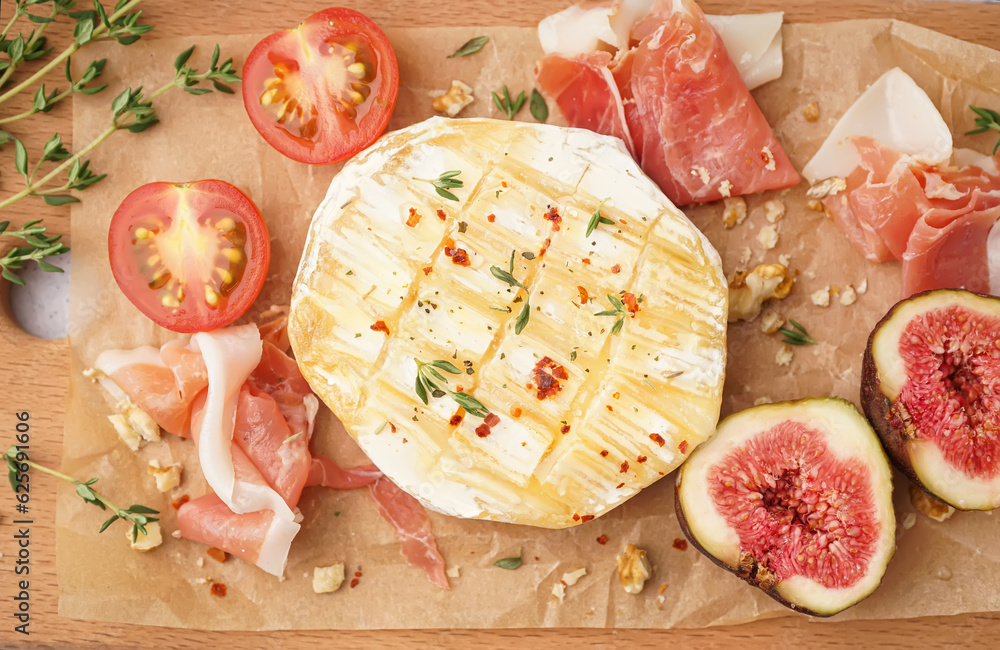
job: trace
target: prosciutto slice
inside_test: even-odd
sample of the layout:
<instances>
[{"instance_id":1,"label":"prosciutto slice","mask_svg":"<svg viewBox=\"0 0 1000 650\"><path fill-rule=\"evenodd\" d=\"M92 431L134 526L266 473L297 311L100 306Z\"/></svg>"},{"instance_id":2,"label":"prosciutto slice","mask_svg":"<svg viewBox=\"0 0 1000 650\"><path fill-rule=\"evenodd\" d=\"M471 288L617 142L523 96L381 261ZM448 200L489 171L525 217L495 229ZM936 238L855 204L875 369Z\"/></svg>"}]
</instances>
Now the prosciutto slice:
<instances>
[{"instance_id":1,"label":"prosciutto slice","mask_svg":"<svg viewBox=\"0 0 1000 650\"><path fill-rule=\"evenodd\" d=\"M678 206L793 186L800 179L749 91L719 35L693 0L657 0L647 3L649 12L632 24L629 42L639 41L633 48L622 45L613 59L604 51L568 56L549 55L539 62L535 72L542 90L556 101L570 125L621 137L643 169ZM614 94L600 65L606 60L618 91ZM618 121L624 113L624 128Z\"/></svg>"},{"instance_id":2,"label":"prosciutto slice","mask_svg":"<svg viewBox=\"0 0 1000 650\"><path fill-rule=\"evenodd\" d=\"M402 553L410 565L423 570L432 584L445 589L450 588L443 558L438 550L431 528L431 523L427 512L416 499L399 488L383 476L369 486L370 493L376 502L381 515L393 525L401 544Z\"/></svg>"}]
</instances>

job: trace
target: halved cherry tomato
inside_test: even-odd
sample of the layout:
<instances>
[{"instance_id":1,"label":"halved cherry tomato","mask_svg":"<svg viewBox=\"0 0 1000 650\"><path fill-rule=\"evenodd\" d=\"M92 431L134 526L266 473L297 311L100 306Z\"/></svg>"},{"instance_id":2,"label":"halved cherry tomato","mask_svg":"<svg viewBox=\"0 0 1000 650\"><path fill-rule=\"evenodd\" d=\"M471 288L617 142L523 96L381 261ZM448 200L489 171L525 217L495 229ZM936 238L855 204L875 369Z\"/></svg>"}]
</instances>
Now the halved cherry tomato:
<instances>
[{"instance_id":1,"label":"halved cherry tomato","mask_svg":"<svg viewBox=\"0 0 1000 650\"><path fill-rule=\"evenodd\" d=\"M158 324L173 331L186 333L212 330L227 325L246 312L259 293L265 281L270 259L270 242L267 228L256 205L237 188L220 180L205 180L189 183L151 183L140 187L128 195L112 217L109 233L109 256L113 274L119 286L135 307Z\"/></svg>"},{"instance_id":2,"label":"halved cherry tomato","mask_svg":"<svg viewBox=\"0 0 1000 650\"><path fill-rule=\"evenodd\" d=\"M243 68L242 92L245 108L255 128L270 145L289 158L306 163L332 163L348 158L374 142L386 128L397 99L399 76L395 54L386 36L375 23L359 12L344 8L330 8L312 15L297 27L272 34L258 43L250 53Z\"/></svg>"}]
</instances>

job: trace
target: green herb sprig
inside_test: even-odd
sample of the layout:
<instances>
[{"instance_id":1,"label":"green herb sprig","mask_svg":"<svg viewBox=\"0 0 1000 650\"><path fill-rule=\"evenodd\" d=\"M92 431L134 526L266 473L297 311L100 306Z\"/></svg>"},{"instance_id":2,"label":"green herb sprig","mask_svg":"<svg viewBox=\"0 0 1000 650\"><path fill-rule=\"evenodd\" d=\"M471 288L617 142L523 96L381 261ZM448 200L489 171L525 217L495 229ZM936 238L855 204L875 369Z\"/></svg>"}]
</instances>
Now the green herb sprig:
<instances>
[{"instance_id":1,"label":"green herb sprig","mask_svg":"<svg viewBox=\"0 0 1000 650\"><path fill-rule=\"evenodd\" d=\"M602 311L595 314L597 316L618 316L611 330L612 335L618 334L622 328L626 317L630 316L631 312L627 310L622 301L612 294L607 294L607 297L614 309Z\"/></svg>"},{"instance_id":2,"label":"green herb sprig","mask_svg":"<svg viewBox=\"0 0 1000 650\"><path fill-rule=\"evenodd\" d=\"M469 40L461 46L452 54L446 58L456 58L465 57L478 52L484 47L489 40L489 36L479 36Z\"/></svg>"},{"instance_id":3,"label":"green herb sprig","mask_svg":"<svg viewBox=\"0 0 1000 650\"><path fill-rule=\"evenodd\" d=\"M464 187L464 181L456 177L461 174L461 170L444 171L437 179L426 179L414 177L414 180L430 183L434 187L437 194L446 199L458 202L459 198L448 190Z\"/></svg>"},{"instance_id":4,"label":"green herb sprig","mask_svg":"<svg viewBox=\"0 0 1000 650\"><path fill-rule=\"evenodd\" d=\"M439 370L452 374L462 374L461 370L448 361L442 360L437 360L430 362L424 362L414 358L417 367L417 373L415 383L415 391L417 395L426 406L429 402L428 395L438 398L448 395L468 413L476 417L484 418L490 414L490 410L469 393L452 391L441 386L449 381Z\"/></svg>"},{"instance_id":5,"label":"green herb sprig","mask_svg":"<svg viewBox=\"0 0 1000 650\"><path fill-rule=\"evenodd\" d=\"M9 221L0 222L0 235L21 239L28 245L13 248L6 253L4 257L0 259L0 272L3 278L13 283L24 286L24 280L15 272L21 269L26 262L35 261L42 270L48 272L63 272L62 268L46 262L44 258L62 255L70 249L59 241L63 235L46 235L46 227L38 225L42 220L34 220L23 225L19 230L9 232Z\"/></svg>"},{"instance_id":6,"label":"green herb sprig","mask_svg":"<svg viewBox=\"0 0 1000 650\"><path fill-rule=\"evenodd\" d=\"M507 570L514 570L522 566L523 560L523 548L519 548L517 556L504 558L497 560L493 565L499 568Z\"/></svg>"},{"instance_id":7,"label":"green herb sprig","mask_svg":"<svg viewBox=\"0 0 1000 650\"><path fill-rule=\"evenodd\" d=\"M512 287L518 287L525 290L524 304L515 322L515 334L520 334L529 322L530 316L529 291L527 286L513 276L514 262L516 251L512 251L511 258L509 264L509 272L497 266L491 266L490 270L493 276Z\"/></svg>"},{"instance_id":8,"label":"green herb sprig","mask_svg":"<svg viewBox=\"0 0 1000 650\"><path fill-rule=\"evenodd\" d=\"M979 116L975 119L975 123L978 128L966 132L965 135L972 135L985 133L991 131L1000 132L1000 113L994 110L982 108L970 105L969 108ZM994 146L992 153L995 156L1000 149L1000 139L998 139Z\"/></svg>"},{"instance_id":9,"label":"green herb sprig","mask_svg":"<svg viewBox=\"0 0 1000 650\"><path fill-rule=\"evenodd\" d=\"M508 120L512 120L515 115L521 110L527 100L525 92L521 91L516 98L512 101L508 88L505 84L502 89L503 96L502 97L495 92L492 93L492 97L497 108L506 115Z\"/></svg>"},{"instance_id":10,"label":"green herb sprig","mask_svg":"<svg viewBox=\"0 0 1000 650\"><path fill-rule=\"evenodd\" d=\"M160 514L157 510L138 504L134 504L125 509L119 508L91 487L99 480L94 477L86 481L80 481L72 477L29 460L26 453L20 451L13 444L3 455L8 468L8 476L11 487L16 492L19 484L18 475L28 471L28 468L33 468L70 483L76 486L76 492L84 501L105 511L110 510L114 514L101 525L99 532L102 533L118 519L132 523L132 543L138 542L139 534L147 535L146 524L158 521L158 518L149 516Z\"/></svg>"},{"instance_id":11,"label":"green herb sprig","mask_svg":"<svg viewBox=\"0 0 1000 650\"><path fill-rule=\"evenodd\" d=\"M600 224L610 225L615 224L613 220L602 215L601 210L604 204L609 199L606 199L601 201L596 210L593 212L589 221L586 233L586 237L590 237Z\"/></svg>"},{"instance_id":12,"label":"green herb sprig","mask_svg":"<svg viewBox=\"0 0 1000 650\"><path fill-rule=\"evenodd\" d=\"M543 96L539 93L537 89L532 89L529 104L529 108L532 115L538 122L545 122L549 115L548 107Z\"/></svg>"},{"instance_id":13,"label":"green herb sprig","mask_svg":"<svg viewBox=\"0 0 1000 650\"><path fill-rule=\"evenodd\" d=\"M788 319L794 330L782 328L778 330L784 337L782 341L787 344L800 346L817 344L817 342L813 339L802 325L794 320Z\"/></svg>"}]
</instances>

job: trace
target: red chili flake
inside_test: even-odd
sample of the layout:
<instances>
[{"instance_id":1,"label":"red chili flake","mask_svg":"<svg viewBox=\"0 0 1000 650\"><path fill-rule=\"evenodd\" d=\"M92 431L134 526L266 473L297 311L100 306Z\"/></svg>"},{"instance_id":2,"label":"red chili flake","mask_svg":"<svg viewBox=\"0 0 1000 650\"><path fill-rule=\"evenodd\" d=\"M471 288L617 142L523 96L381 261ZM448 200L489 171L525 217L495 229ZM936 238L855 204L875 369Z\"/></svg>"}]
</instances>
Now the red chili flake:
<instances>
[{"instance_id":1,"label":"red chili flake","mask_svg":"<svg viewBox=\"0 0 1000 650\"><path fill-rule=\"evenodd\" d=\"M515 418L519 418L522 414L522 409L518 407L512 407L510 410L510 415Z\"/></svg>"},{"instance_id":2,"label":"red chili flake","mask_svg":"<svg viewBox=\"0 0 1000 650\"><path fill-rule=\"evenodd\" d=\"M536 562L540 560L539 556L535 556L534 559Z\"/></svg>"},{"instance_id":3,"label":"red chili flake","mask_svg":"<svg viewBox=\"0 0 1000 650\"><path fill-rule=\"evenodd\" d=\"M494 223L496 219L496 215L492 213L487 216L487 218L488 222L493 223Z\"/></svg>"},{"instance_id":4,"label":"red chili flake","mask_svg":"<svg viewBox=\"0 0 1000 650\"><path fill-rule=\"evenodd\" d=\"M448 218L446 214L442 209L437 209L436 213L440 220L444 221Z\"/></svg>"},{"instance_id":5,"label":"red chili flake","mask_svg":"<svg viewBox=\"0 0 1000 650\"><path fill-rule=\"evenodd\" d=\"M389 424L391 432L396 434L397 428L394 424L390 422Z\"/></svg>"},{"instance_id":6,"label":"red chili flake","mask_svg":"<svg viewBox=\"0 0 1000 650\"><path fill-rule=\"evenodd\" d=\"M508 186L509 185L505 182L507 181L503 181L502 180L501 185L503 188L507 188Z\"/></svg>"},{"instance_id":7,"label":"red chili flake","mask_svg":"<svg viewBox=\"0 0 1000 650\"><path fill-rule=\"evenodd\" d=\"M459 392L464 392L464 390L463 386L459 385L457 386L456 387L456 391Z\"/></svg>"},{"instance_id":8,"label":"red chili flake","mask_svg":"<svg viewBox=\"0 0 1000 650\"><path fill-rule=\"evenodd\" d=\"M607 410L611 411L609 412L614 412L613 406L611 405L606 405Z\"/></svg>"},{"instance_id":9,"label":"red chili flake","mask_svg":"<svg viewBox=\"0 0 1000 650\"><path fill-rule=\"evenodd\" d=\"M616 274L620 273L621 269L621 268L619 264L615 264L615 265L611 267L611 273Z\"/></svg>"},{"instance_id":10,"label":"red chili flake","mask_svg":"<svg viewBox=\"0 0 1000 650\"><path fill-rule=\"evenodd\" d=\"M553 224L552 229L554 231L559 231L562 218L559 214L557 208L553 207L544 215L544 219L548 220Z\"/></svg>"},{"instance_id":11,"label":"red chili flake","mask_svg":"<svg viewBox=\"0 0 1000 650\"><path fill-rule=\"evenodd\" d=\"M627 225L627 221L623 219L619 219L619 222L624 225Z\"/></svg>"},{"instance_id":12,"label":"red chili flake","mask_svg":"<svg viewBox=\"0 0 1000 650\"><path fill-rule=\"evenodd\" d=\"M627 460L623 461L620 467L620 473L624 473L628 471L629 467L629 464Z\"/></svg>"},{"instance_id":13,"label":"red chili flake","mask_svg":"<svg viewBox=\"0 0 1000 650\"><path fill-rule=\"evenodd\" d=\"M407 438L403 437L405 438L402 438L402 443L404 443L404 444L408 442Z\"/></svg>"},{"instance_id":14,"label":"red chili flake","mask_svg":"<svg viewBox=\"0 0 1000 650\"><path fill-rule=\"evenodd\" d=\"M500 418L494 413L489 413L484 420L484 422L491 427L495 426L500 423Z\"/></svg>"},{"instance_id":15,"label":"red chili flake","mask_svg":"<svg viewBox=\"0 0 1000 650\"><path fill-rule=\"evenodd\" d=\"M570 425L566 424L568 425L563 425L559 431L563 434L567 434L570 430Z\"/></svg>"},{"instance_id":16,"label":"red chili flake","mask_svg":"<svg viewBox=\"0 0 1000 650\"><path fill-rule=\"evenodd\" d=\"M362 577L362 573L361 571L357 571L356 573L355 571L355 577L359 578Z\"/></svg>"},{"instance_id":17,"label":"red chili flake","mask_svg":"<svg viewBox=\"0 0 1000 650\"><path fill-rule=\"evenodd\" d=\"M352 589L356 587L359 583L359 579L358 578L354 578L353 580L352 578L350 585L349 585Z\"/></svg>"},{"instance_id":18,"label":"red chili flake","mask_svg":"<svg viewBox=\"0 0 1000 650\"><path fill-rule=\"evenodd\" d=\"M390 331L386 324L383 320L379 320L374 324L370 326L371 331L383 332L389 335Z\"/></svg>"},{"instance_id":19,"label":"red chili flake","mask_svg":"<svg viewBox=\"0 0 1000 650\"><path fill-rule=\"evenodd\" d=\"M463 416L459 413L457 413L450 418L449 423L452 426L458 426L462 422Z\"/></svg>"},{"instance_id":20,"label":"red chili flake","mask_svg":"<svg viewBox=\"0 0 1000 650\"><path fill-rule=\"evenodd\" d=\"M585 305L589 300L589 293L586 288L582 286L578 286L577 288L580 295L580 301L581 305Z\"/></svg>"},{"instance_id":21,"label":"red chili flake","mask_svg":"<svg viewBox=\"0 0 1000 650\"><path fill-rule=\"evenodd\" d=\"M433 269L433 266L427 266L422 269L425 274L425 275L429 275L430 271L431 273Z\"/></svg>"},{"instance_id":22,"label":"red chili flake","mask_svg":"<svg viewBox=\"0 0 1000 650\"><path fill-rule=\"evenodd\" d=\"M420 222L421 216L416 210L416 209L411 207L409 210L409 217L406 222L406 225L411 228L416 226Z\"/></svg>"},{"instance_id":23,"label":"red chili flake","mask_svg":"<svg viewBox=\"0 0 1000 650\"><path fill-rule=\"evenodd\" d=\"M609 451L607 450L603 450L599 453L602 457L606 457L609 455Z\"/></svg>"},{"instance_id":24,"label":"red chili flake","mask_svg":"<svg viewBox=\"0 0 1000 650\"><path fill-rule=\"evenodd\" d=\"M639 310L639 304L635 295L627 291L622 297L622 302L630 313L634 316Z\"/></svg>"},{"instance_id":25,"label":"red chili flake","mask_svg":"<svg viewBox=\"0 0 1000 650\"><path fill-rule=\"evenodd\" d=\"M620 399L620 392L617 392L617 391L611 396L615 399Z\"/></svg>"},{"instance_id":26,"label":"red chili flake","mask_svg":"<svg viewBox=\"0 0 1000 650\"><path fill-rule=\"evenodd\" d=\"M227 590L226 585L222 583L213 583L210 588L210 593L215 596L221 598L226 596Z\"/></svg>"},{"instance_id":27,"label":"red chili flake","mask_svg":"<svg viewBox=\"0 0 1000 650\"><path fill-rule=\"evenodd\" d=\"M637 457L637 462L641 464L641 463L645 463L648 459L646 455L641 455Z\"/></svg>"},{"instance_id":28,"label":"red chili flake","mask_svg":"<svg viewBox=\"0 0 1000 650\"><path fill-rule=\"evenodd\" d=\"M228 557L227 553L223 550L215 547L210 547L206 552L210 557L220 563L224 563Z\"/></svg>"},{"instance_id":29,"label":"red chili flake","mask_svg":"<svg viewBox=\"0 0 1000 650\"><path fill-rule=\"evenodd\" d=\"M537 399L542 400L554 396L563 389L559 380L565 380L569 378L565 368L546 355L537 363L532 371L537 388L536 395ZM529 384L529 391L532 386Z\"/></svg>"},{"instance_id":30,"label":"red chili flake","mask_svg":"<svg viewBox=\"0 0 1000 650\"><path fill-rule=\"evenodd\" d=\"M590 514L588 515L584 515L580 518L582 523L586 523L594 519L595 515Z\"/></svg>"},{"instance_id":31,"label":"red chili flake","mask_svg":"<svg viewBox=\"0 0 1000 650\"><path fill-rule=\"evenodd\" d=\"M620 489L620 488L624 487L625 483L623 482L621 483L619 483L616 487L616 489Z\"/></svg>"},{"instance_id":32,"label":"red chili flake","mask_svg":"<svg viewBox=\"0 0 1000 650\"><path fill-rule=\"evenodd\" d=\"M490 413L486 417L481 425L475 429L477 435L482 438L489 436L491 432L491 428L495 426L500 422L500 418L494 413Z\"/></svg>"},{"instance_id":33,"label":"red chili flake","mask_svg":"<svg viewBox=\"0 0 1000 650\"><path fill-rule=\"evenodd\" d=\"M685 539L676 538L673 543L673 548L683 551L687 549L688 543Z\"/></svg>"},{"instance_id":34,"label":"red chili flake","mask_svg":"<svg viewBox=\"0 0 1000 650\"><path fill-rule=\"evenodd\" d=\"M664 446L665 442L664 438L658 433L649 434L649 438L656 443L661 447Z\"/></svg>"},{"instance_id":35,"label":"red chili flake","mask_svg":"<svg viewBox=\"0 0 1000 650\"><path fill-rule=\"evenodd\" d=\"M172 501L171 505L173 509L178 510L181 506L190 501L189 495L183 493L183 495Z\"/></svg>"},{"instance_id":36,"label":"red chili flake","mask_svg":"<svg viewBox=\"0 0 1000 650\"><path fill-rule=\"evenodd\" d=\"M543 257L551 244L551 238L547 238L544 242L543 246L539 252L538 256Z\"/></svg>"},{"instance_id":37,"label":"red chili flake","mask_svg":"<svg viewBox=\"0 0 1000 650\"><path fill-rule=\"evenodd\" d=\"M451 258L453 263L468 267L470 264L467 251L456 247L455 243L452 239L448 239L445 243L444 252L446 256Z\"/></svg>"},{"instance_id":38,"label":"red chili flake","mask_svg":"<svg viewBox=\"0 0 1000 650\"><path fill-rule=\"evenodd\" d=\"M680 453L684 454L688 451L689 445L687 441L681 441L678 446Z\"/></svg>"},{"instance_id":39,"label":"red chili flake","mask_svg":"<svg viewBox=\"0 0 1000 650\"><path fill-rule=\"evenodd\" d=\"M578 521L580 520L580 516L581 515L574 513L572 517L574 521Z\"/></svg>"},{"instance_id":40,"label":"red chili flake","mask_svg":"<svg viewBox=\"0 0 1000 650\"><path fill-rule=\"evenodd\" d=\"M659 589L657 593L662 594L667 588L667 584L662 584Z\"/></svg>"},{"instance_id":41,"label":"red chili flake","mask_svg":"<svg viewBox=\"0 0 1000 650\"><path fill-rule=\"evenodd\" d=\"M591 264L591 260L588 258L583 258L582 261L584 264L589 265Z\"/></svg>"},{"instance_id":42,"label":"red chili flake","mask_svg":"<svg viewBox=\"0 0 1000 650\"><path fill-rule=\"evenodd\" d=\"M603 534L598 537L596 541L600 544L602 545L606 545L608 541L608 537L604 534Z\"/></svg>"},{"instance_id":43,"label":"red chili flake","mask_svg":"<svg viewBox=\"0 0 1000 650\"><path fill-rule=\"evenodd\" d=\"M527 443L523 441L521 444L522 447L526 447L526 445Z\"/></svg>"}]
</instances>

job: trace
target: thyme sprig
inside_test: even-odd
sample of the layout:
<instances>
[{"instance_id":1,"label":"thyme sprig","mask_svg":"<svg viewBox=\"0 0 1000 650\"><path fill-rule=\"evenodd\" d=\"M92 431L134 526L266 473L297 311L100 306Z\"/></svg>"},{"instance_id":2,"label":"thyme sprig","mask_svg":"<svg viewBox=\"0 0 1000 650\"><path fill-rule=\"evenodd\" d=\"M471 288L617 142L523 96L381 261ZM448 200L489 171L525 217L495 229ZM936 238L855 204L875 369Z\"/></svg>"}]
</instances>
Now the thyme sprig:
<instances>
[{"instance_id":1,"label":"thyme sprig","mask_svg":"<svg viewBox=\"0 0 1000 650\"><path fill-rule=\"evenodd\" d=\"M602 311L595 314L597 316L618 316L611 330L612 335L618 334L622 328L626 317L630 316L631 312L628 310L620 299L612 294L607 294L607 297L614 309Z\"/></svg>"},{"instance_id":2,"label":"thyme sprig","mask_svg":"<svg viewBox=\"0 0 1000 650\"><path fill-rule=\"evenodd\" d=\"M600 224L611 225L615 223L612 219L605 217L601 214L601 210L604 204L608 199L604 199L600 203L595 211L593 212L589 221L586 233L586 237L590 237Z\"/></svg>"},{"instance_id":3,"label":"thyme sprig","mask_svg":"<svg viewBox=\"0 0 1000 650\"><path fill-rule=\"evenodd\" d=\"M528 287L514 277L513 274L516 251L512 251L511 258L509 264L509 271L506 271L500 267L496 266L491 266L490 270L493 276L512 287L518 287L525 290L524 304L515 322L515 334L520 334L529 322L530 316L529 292Z\"/></svg>"},{"instance_id":4,"label":"thyme sprig","mask_svg":"<svg viewBox=\"0 0 1000 650\"><path fill-rule=\"evenodd\" d=\"M100 92L106 88L107 84L93 86L87 85L102 74L106 63L106 59L99 59L90 63L79 80L74 81L71 72L69 59L66 64L64 74L70 85L68 89L60 92L57 88L48 93L44 83L39 87L34 96L31 107L27 111L0 119L0 124L7 124L21 120L40 112L46 113L51 111L57 103L77 92L90 95Z\"/></svg>"},{"instance_id":5,"label":"thyme sprig","mask_svg":"<svg viewBox=\"0 0 1000 650\"><path fill-rule=\"evenodd\" d=\"M464 187L464 181L456 177L461 174L461 170L451 170L443 173L436 179L413 178L416 180L429 183L434 186L437 194L446 199L458 202L459 200L457 196L448 190Z\"/></svg>"},{"instance_id":6,"label":"thyme sprig","mask_svg":"<svg viewBox=\"0 0 1000 650\"><path fill-rule=\"evenodd\" d=\"M508 120L512 120L515 115L521 110L527 100L525 92L521 91L516 98L512 101L508 88L505 84L502 89L503 96L502 97L495 92L492 93L492 97L497 108L506 115Z\"/></svg>"},{"instance_id":7,"label":"thyme sprig","mask_svg":"<svg viewBox=\"0 0 1000 650\"><path fill-rule=\"evenodd\" d=\"M490 410L469 393L452 391L441 386L449 381L439 370L452 374L462 374L461 370L451 363L444 360L437 360L430 362L424 362L415 358L417 369L415 384L415 391L417 395L426 406L429 402L428 395L438 398L448 395L468 413L476 417L484 418L490 414Z\"/></svg>"},{"instance_id":8,"label":"thyme sprig","mask_svg":"<svg viewBox=\"0 0 1000 650\"><path fill-rule=\"evenodd\" d=\"M147 535L146 525L159 519L148 515L160 514L157 510L138 504L134 504L124 509L117 507L92 487L99 479L93 478L86 481L80 481L72 477L29 460L26 453L12 445L3 455L8 468L8 476L11 487L16 492L21 481L17 476L33 468L70 483L76 486L76 492L84 501L105 511L109 510L114 514L102 524L99 532L103 532L117 520L122 519L132 524L132 539L134 543L138 541L139 534Z\"/></svg>"},{"instance_id":9,"label":"thyme sprig","mask_svg":"<svg viewBox=\"0 0 1000 650\"><path fill-rule=\"evenodd\" d=\"M4 279L23 286L24 282L16 272L22 268L25 262L35 261L43 271L52 272L63 272L62 268L46 262L44 258L60 255L66 252L70 249L59 241L63 235L46 235L46 227L38 225L41 219L25 223L20 229L13 231L8 231L9 221L0 222L0 236L4 236L23 240L27 245L13 248L0 259L0 273Z\"/></svg>"},{"instance_id":10,"label":"thyme sprig","mask_svg":"<svg viewBox=\"0 0 1000 650\"><path fill-rule=\"evenodd\" d=\"M982 108L970 105L969 108L979 116L975 119L975 123L978 128L966 132L965 135L972 135L984 133L991 131L1000 132L1000 113L994 110ZM998 139L994 146L992 154L996 155L998 150L1000 150L1000 139Z\"/></svg>"},{"instance_id":11,"label":"thyme sprig","mask_svg":"<svg viewBox=\"0 0 1000 650\"><path fill-rule=\"evenodd\" d=\"M800 346L817 344L817 342L813 339L802 325L794 320L788 319L794 330L782 328L778 330L784 337L782 341L787 344Z\"/></svg>"}]
</instances>

